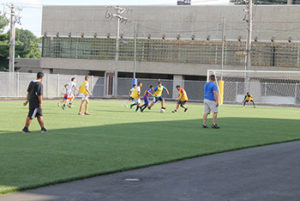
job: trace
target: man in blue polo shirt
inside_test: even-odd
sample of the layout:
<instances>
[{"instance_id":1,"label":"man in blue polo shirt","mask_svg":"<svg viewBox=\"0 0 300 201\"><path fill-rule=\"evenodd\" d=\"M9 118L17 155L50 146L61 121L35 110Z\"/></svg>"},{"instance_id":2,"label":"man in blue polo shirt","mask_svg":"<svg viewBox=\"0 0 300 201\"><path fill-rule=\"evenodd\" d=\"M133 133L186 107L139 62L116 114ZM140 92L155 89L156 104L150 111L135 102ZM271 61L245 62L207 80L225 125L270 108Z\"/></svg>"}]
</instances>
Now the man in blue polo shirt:
<instances>
[{"instance_id":1,"label":"man in blue polo shirt","mask_svg":"<svg viewBox=\"0 0 300 201\"><path fill-rule=\"evenodd\" d=\"M206 124L207 120L207 117L212 111L213 115L213 123L211 127L217 129L221 128L216 124L216 122L218 111L218 101L217 103L218 98L217 87L215 83L215 75L210 75L209 80L204 86L204 107L203 124L203 128L208 128Z\"/></svg>"}]
</instances>

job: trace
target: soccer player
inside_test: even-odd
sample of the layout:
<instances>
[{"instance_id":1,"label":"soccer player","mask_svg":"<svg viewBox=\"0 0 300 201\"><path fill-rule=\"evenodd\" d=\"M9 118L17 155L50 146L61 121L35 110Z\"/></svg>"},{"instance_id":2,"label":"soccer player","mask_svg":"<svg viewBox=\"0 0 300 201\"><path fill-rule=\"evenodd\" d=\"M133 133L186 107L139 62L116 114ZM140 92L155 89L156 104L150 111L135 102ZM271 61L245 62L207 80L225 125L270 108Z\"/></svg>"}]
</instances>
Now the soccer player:
<instances>
[{"instance_id":1,"label":"soccer player","mask_svg":"<svg viewBox=\"0 0 300 201\"><path fill-rule=\"evenodd\" d=\"M85 76L85 80L82 84L79 89L79 95L80 95L82 99L78 115L83 115L82 110L83 105L85 102L85 111L84 115L90 115L90 113L88 113L89 96L92 96L92 94L89 90L89 76Z\"/></svg>"},{"instance_id":2,"label":"soccer player","mask_svg":"<svg viewBox=\"0 0 300 201\"><path fill-rule=\"evenodd\" d=\"M37 79L30 82L30 83L27 90L27 98L25 102L24 101L24 106L26 106L29 102L29 111L24 128L23 127L22 133L30 133L29 129L28 129L32 121L36 116L38 121L41 128L41 132L43 133L47 132L47 130L44 126L44 122L42 113L43 95L43 86L42 82L45 75L41 72L38 73L37 74Z\"/></svg>"},{"instance_id":3,"label":"soccer player","mask_svg":"<svg viewBox=\"0 0 300 201\"><path fill-rule=\"evenodd\" d=\"M154 89L154 96L152 104L147 108L150 109L151 109L154 104L158 101L161 101L161 109L165 109L163 110L167 109L165 107L165 100L163 96L162 97L163 90L167 90L166 91L169 96L169 92L168 89L164 86L163 86L161 82L158 82L158 84Z\"/></svg>"},{"instance_id":4,"label":"soccer player","mask_svg":"<svg viewBox=\"0 0 300 201\"><path fill-rule=\"evenodd\" d=\"M243 105L244 107L246 103L251 102L253 103L254 109L256 107L252 96L251 96L249 92L246 93L248 94L246 94L242 103L243 103Z\"/></svg>"},{"instance_id":5,"label":"soccer player","mask_svg":"<svg viewBox=\"0 0 300 201\"><path fill-rule=\"evenodd\" d=\"M76 85L76 82L75 77L73 77L70 82L64 85L64 86L66 90L66 94L64 96L63 100L60 102L63 103L62 108L64 110L67 102L69 99L69 102L68 107L70 108L72 107L72 103L75 97L73 93L73 90L79 91L79 90Z\"/></svg>"},{"instance_id":6,"label":"soccer player","mask_svg":"<svg viewBox=\"0 0 300 201\"><path fill-rule=\"evenodd\" d=\"M135 111L136 112L138 112L140 107L140 94L142 86L142 84L143 83L139 82L137 87L133 89L132 94L133 101L134 103L130 105L130 109L132 109L133 106L137 105L137 107Z\"/></svg>"},{"instance_id":7,"label":"soccer player","mask_svg":"<svg viewBox=\"0 0 300 201\"><path fill-rule=\"evenodd\" d=\"M145 108L149 106L149 96L152 95L153 97L153 94L151 93L154 89L152 85L151 86L150 84L149 89L144 92L144 98L143 96L144 100L144 103L141 107L141 111L142 113L145 109Z\"/></svg>"},{"instance_id":8,"label":"soccer player","mask_svg":"<svg viewBox=\"0 0 300 201\"><path fill-rule=\"evenodd\" d=\"M123 105L126 107L128 107L128 104L131 103L134 99L132 97L132 91L136 88L136 84L133 84L133 86L129 91L129 98L127 104Z\"/></svg>"},{"instance_id":9,"label":"soccer player","mask_svg":"<svg viewBox=\"0 0 300 201\"><path fill-rule=\"evenodd\" d=\"M178 100L176 107L177 108L173 111L171 112L176 113L178 111L179 105L183 108L184 108L184 112L186 112L188 109L189 108L183 105L187 104L185 103L188 102L188 97L186 92L182 87L181 89L180 85L177 85L176 88L179 92L179 96L175 99Z\"/></svg>"},{"instance_id":10,"label":"soccer player","mask_svg":"<svg viewBox=\"0 0 300 201\"><path fill-rule=\"evenodd\" d=\"M217 87L215 83L215 75L210 75L209 80L204 86L204 107L203 124L203 128L208 128L206 124L207 120L207 116L211 113L209 112L213 112L213 123L211 127L217 129L221 128L216 124L216 122L218 111L218 98Z\"/></svg>"}]
</instances>

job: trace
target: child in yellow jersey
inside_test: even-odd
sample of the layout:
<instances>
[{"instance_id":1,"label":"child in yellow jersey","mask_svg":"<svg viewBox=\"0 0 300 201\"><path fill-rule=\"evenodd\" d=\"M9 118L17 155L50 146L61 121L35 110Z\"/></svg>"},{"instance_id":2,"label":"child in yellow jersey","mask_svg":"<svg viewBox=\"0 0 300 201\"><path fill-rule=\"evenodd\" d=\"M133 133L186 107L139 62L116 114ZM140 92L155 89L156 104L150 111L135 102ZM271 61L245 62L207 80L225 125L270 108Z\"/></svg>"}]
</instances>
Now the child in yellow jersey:
<instances>
[{"instance_id":1,"label":"child in yellow jersey","mask_svg":"<svg viewBox=\"0 0 300 201\"><path fill-rule=\"evenodd\" d=\"M162 97L163 90L167 90L166 91L169 96L169 92L168 89L164 86L163 86L161 82L158 82L158 87L157 85L154 89L154 96L152 104L147 108L150 110L154 104L158 101L161 101L161 109L165 110L166 109L165 106L165 100L163 96Z\"/></svg>"},{"instance_id":2,"label":"child in yellow jersey","mask_svg":"<svg viewBox=\"0 0 300 201\"><path fill-rule=\"evenodd\" d=\"M82 98L82 101L80 106L79 113L77 114L82 115L83 115L82 110L84 102L85 104L86 102L85 107L85 112L84 114L87 115L91 115L88 112L89 96L93 95L92 94L89 90L89 76L85 76L85 80L82 84L79 89L79 94Z\"/></svg>"},{"instance_id":3,"label":"child in yellow jersey","mask_svg":"<svg viewBox=\"0 0 300 201\"><path fill-rule=\"evenodd\" d=\"M251 102L252 102L252 103L255 109L255 104L253 98L249 93L248 91L244 98L243 102L243 106L245 106L246 103Z\"/></svg>"},{"instance_id":4,"label":"child in yellow jersey","mask_svg":"<svg viewBox=\"0 0 300 201\"><path fill-rule=\"evenodd\" d=\"M185 103L188 102L188 97L186 92L182 87L181 89L180 85L177 85L176 88L179 92L179 96L175 99L178 100L176 107L177 108L173 111L172 112L174 113L178 111L179 105L183 108L184 108L184 112L186 112L188 109L189 108L183 105L187 104Z\"/></svg>"},{"instance_id":5,"label":"child in yellow jersey","mask_svg":"<svg viewBox=\"0 0 300 201\"><path fill-rule=\"evenodd\" d=\"M133 101L134 103L130 105L130 109L132 109L133 106L137 105L137 107L135 111L136 112L138 112L140 108L140 102L141 104L140 98L140 94L142 86L142 84L143 83L139 82L137 87L132 90L132 95Z\"/></svg>"}]
</instances>

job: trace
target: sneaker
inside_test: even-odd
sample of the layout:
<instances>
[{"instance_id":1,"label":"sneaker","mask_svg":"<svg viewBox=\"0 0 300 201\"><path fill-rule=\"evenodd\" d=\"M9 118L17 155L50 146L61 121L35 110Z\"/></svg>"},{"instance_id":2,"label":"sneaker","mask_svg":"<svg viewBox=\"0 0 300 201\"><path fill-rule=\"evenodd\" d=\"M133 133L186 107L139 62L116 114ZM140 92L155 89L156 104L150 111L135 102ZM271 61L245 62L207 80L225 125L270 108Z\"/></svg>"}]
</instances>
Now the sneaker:
<instances>
[{"instance_id":1,"label":"sneaker","mask_svg":"<svg viewBox=\"0 0 300 201\"><path fill-rule=\"evenodd\" d=\"M188 108L187 108L183 111L186 112L187 112Z\"/></svg>"},{"instance_id":2,"label":"sneaker","mask_svg":"<svg viewBox=\"0 0 300 201\"><path fill-rule=\"evenodd\" d=\"M212 128L219 129L220 127L216 124L211 126Z\"/></svg>"},{"instance_id":3,"label":"sneaker","mask_svg":"<svg viewBox=\"0 0 300 201\"><path fill-rule=\"evenodd\" d=\"M49 131L45 128L42 128L41 131L41 133L47 133Z\"/></svg>"},{"instance_id":4,"label":"sneaker","mask_svg":"<svg viewBox=\"0 0 300 201\"><path fill-rule=\"evenodd\" d=\"M208 128L208 126L204 125L203 124L202 128Z\"/></svg>"},{"instance_id":5,"label":"sneaker","mask_svg":"<svg viewBox=\"0 0 300 201\"><path fill-rule=\"evenodd\" d=\"M83 113L79 112L78 115L83 115Z\"/></svg>"},{"instance_id":6,"label":"sneaker","mask_svg":"<svg viewBox=\"0 0 300 201\"><path fill-rule=\"evenodd\" d=\"M172 113L176 113L177 111L178 110L173 110Z\"/></svg>"},{"instance_id":7,"label":"sneaker","mask_svg":"<svg viewBox=\"0 0 300 201\"><path fill-rule=\"evenodd\" d=\"M85 111L84 115L90 115L90 113L86 112Z\"/></svg>"},{"instance_id":8,"label":"sneaker","mask_svg":"<svg viewBox=\"0 0 300 201\"><path fill-rule=\"evenodd\" d=\"M72 108L72 105L70 104L67 106L70 108Z\"/></svg>"},{"instance_id":9,"label":"sneaker","mask_svg":"<svg viewBox=\"0 0 300 201\"><path fill-rule=\"evenodd\" d=\"M151 110L151 107L148 107L149 110Z\"/></svg>"},{"instance_id":10,"label":"sneaker","mask_svg":"<svg viewBox=\"0 0 300 201\"><path fill-rule=\"evenodd\" d=\"M135 110L135 112L139 112L139 110Z\"/></svg>"},{"instance_id":11,"label":"sneaker","mask_svg":"<svg viewBox=\"0 0 300 201\"><path fill-rule=\"evenodd\" d=\"M21 132L24 133L30 133L29 129L24 127Z\"/></svg>"},{"instance_id":12,"label":"sneaker","mask_svg":"<svg viewBox=\"0 0 300 201\"><path fill-rule=\"evenodd\" d=\"M61 108L64 110L65 110L65 106L64 104Z\"/></svg>"}]
</instances>

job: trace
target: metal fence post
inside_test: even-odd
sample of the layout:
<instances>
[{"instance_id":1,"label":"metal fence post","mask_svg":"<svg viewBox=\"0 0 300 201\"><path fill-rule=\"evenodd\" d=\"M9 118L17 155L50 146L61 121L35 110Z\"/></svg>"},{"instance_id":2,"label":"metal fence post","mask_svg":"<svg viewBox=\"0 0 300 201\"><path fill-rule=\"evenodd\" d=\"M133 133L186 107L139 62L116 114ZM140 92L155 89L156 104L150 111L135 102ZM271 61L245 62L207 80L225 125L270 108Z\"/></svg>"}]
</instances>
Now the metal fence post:
<instances>
[{"instance_id":1,"label":"metal fence post","mask_svg":"<svg viewBox=\"0 0 300 201\"><path fill-rule=\"evenodd\" d=\"M59 97L59 74L57 74L57 91L56 96Z\"/></svg>"},{"instance_id":2,"label":"metal fence post","mask_svg":"<svg viewBox=\"0 0 300 201\"><path fill-rule=\"evenodd\" d=\"M295 104L297 104L297 93L298 87L298 83L296 83L295 86Z\"/></svg>"},{"instance_id":3,"label":"metal fence post","mask_svg":"<svg viewBox=\"0 0 300 201\"><path fill-rule=\"evenodd\" d=\"M93 92L93 96L95 96L94 92L95 92L94 88L95 88L93 84L93 82L94 76L91 76L91 91Z\"/></svg>"},{"instance_id":4,"label":"metal fence post","mask_svg":"<svg viewBox=\"0 0 300 201\"><path fill-rule=\"evenodd\" d=\"M19 91L20 85L19 87L20 83L20 76L18 71L17 74L17 97L20 97Z\"/></svg>"}]
</instances>

